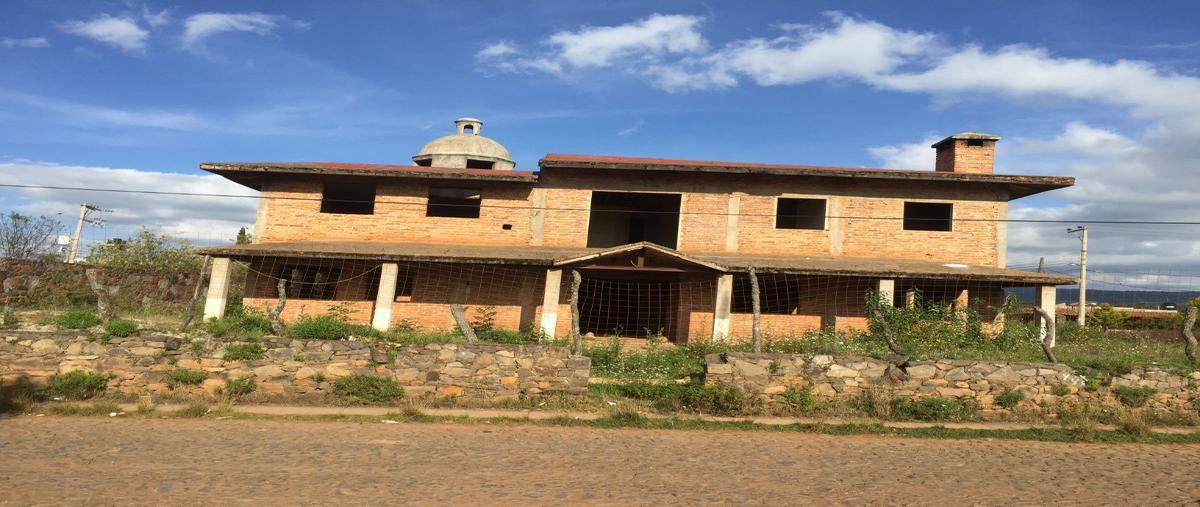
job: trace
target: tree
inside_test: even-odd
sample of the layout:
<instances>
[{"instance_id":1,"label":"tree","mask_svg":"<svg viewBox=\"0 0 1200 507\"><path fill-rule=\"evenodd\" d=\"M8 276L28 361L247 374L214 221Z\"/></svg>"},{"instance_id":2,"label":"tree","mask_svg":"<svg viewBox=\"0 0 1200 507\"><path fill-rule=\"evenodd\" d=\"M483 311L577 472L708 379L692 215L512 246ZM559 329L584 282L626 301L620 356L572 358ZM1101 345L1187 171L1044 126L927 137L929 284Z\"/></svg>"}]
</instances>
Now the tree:
<instances>
[{"instance_id":1,"label":"tree","mask_svg":"<svg viewBox=\"0 0 1200 507\"><path fill-rule=\"evenodd\" d=\"M1087 322L1089 326L1098 327L1104 331L1121 327L1129 317L1128 313L1116 311L1111 304L1104 303L1095 309L1090 311L1087 316Z\"/></svg>"},{"instance_id":2,"label":"tree","mask_svg":"<svg viewBox=\"0 0 1200 507\"><path fill-rule=\"evenodd\" d=\"M87 262L114 268L125 268L162 271L195 271L201 268L203 257L193 252L194 247L188 241L154 233L144 228L137 234L126 239L113 239L102 245L92 248L87 258Z\"/></svg>"},{"instance_id":3,"label":"tree","mask_svg":"<svg viewBox=\"0 0 1200 507\"><path fill-rule=\"evenodd\" d=\"M241 245L248 244L252 242L252 237L247 231L246 227L242 226L239 230L236 237L235 242L236 244Z\"/></svg>"},{"instance_id":4,"label":"tree","mask_svg":"<svg viewBox=\"0 0 1200 507\"><path fill-rule=\"evenodd\" d=\"M53 219L44 216L38 217L25 216L15 212L0 216L0 257L20 259L32 259L51 254L55 238L59 229L59 223Z\"/></svg>"}]
</instances>

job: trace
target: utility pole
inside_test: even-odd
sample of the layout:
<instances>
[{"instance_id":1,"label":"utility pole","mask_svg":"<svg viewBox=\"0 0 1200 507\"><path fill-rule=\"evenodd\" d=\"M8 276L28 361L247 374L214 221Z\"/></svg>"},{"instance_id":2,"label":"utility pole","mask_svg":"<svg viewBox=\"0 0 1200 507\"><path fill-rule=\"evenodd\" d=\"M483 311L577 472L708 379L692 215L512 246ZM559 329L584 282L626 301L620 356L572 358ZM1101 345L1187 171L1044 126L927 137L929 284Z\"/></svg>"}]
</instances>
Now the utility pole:
<instances>
[{"instance_id":1,"label":"utility pole","mask_svg":"<svg viewBox=\"0 0 1200 507\"><path fill-rule=\"evenodd\" d=\"M103 219L88 219L88 213L92 211L101 212L106 210L90 205L85 202L80 204L80 213L72 239L70 249L66 261L68 263L76 263L79 251L82 231L84 222L98 226L103 226L104 222Z\"/></svg>"},{"instance_id":2,"label":"utility pole","mask_svg":"<svg viewBox=\"0 0 1200 507\"><path fill-rule=\"evenodd\" d=\"M1086 298L1087 254L1088 230L1086 226L1079 226L1075 228L1066 230L1070 234L1079 233L1081 242L1080 264L1079 293L1079 305L1077 321L1080 326L1086 325Z\"/></svg>"}]
</instances>

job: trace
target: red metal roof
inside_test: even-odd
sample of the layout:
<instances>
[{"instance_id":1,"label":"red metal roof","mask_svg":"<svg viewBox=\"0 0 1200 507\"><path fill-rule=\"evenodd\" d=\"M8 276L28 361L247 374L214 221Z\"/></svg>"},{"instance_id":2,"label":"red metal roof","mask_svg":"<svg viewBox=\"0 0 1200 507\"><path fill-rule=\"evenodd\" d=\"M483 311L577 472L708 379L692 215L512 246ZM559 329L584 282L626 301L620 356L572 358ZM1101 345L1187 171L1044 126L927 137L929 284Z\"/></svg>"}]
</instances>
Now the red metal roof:
<instances>
[{"instance_id":1,"label":"red metal roof","mask_svg":"<svg viewBox=\"0 0 1200 507\"><path fill-rule=\"evenodd\" d=\"M925 170L868 168L856 168L846 167L764 163L676 159L595 155L550 153L542 158L541 162L560 163L606 164L660 166L729 168L729 167L775 169L842 171L864 171L928 173L932 171Z\"/></svg>"}]
</instances>

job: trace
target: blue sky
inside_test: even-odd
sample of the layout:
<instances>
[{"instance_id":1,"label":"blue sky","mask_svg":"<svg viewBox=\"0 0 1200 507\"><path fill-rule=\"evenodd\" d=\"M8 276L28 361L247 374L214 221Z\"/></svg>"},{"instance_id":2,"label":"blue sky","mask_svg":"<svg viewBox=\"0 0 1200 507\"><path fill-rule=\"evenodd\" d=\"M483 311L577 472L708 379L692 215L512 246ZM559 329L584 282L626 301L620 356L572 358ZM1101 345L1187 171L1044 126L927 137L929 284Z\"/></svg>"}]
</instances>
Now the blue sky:
<instances>
[{"instance_id":1,"label":"blue sky","mask_svg":"<svg viewBox=\"0 0 1200 507\"><path fill-rule=\"evenodd\" d=\"M448 132L455 117L469 115L485 120L484 133L508 146L520 168L530 169L548 151L876 167L930 168L929 141L965 129L1001 135L999 172L1077 175L1079 188L1014 204L1013 216L1182 220L1198 216L1195 134L1200 133L1200 5L1193 2L1012 2L970 5L959 2L306 2L49 2L7 1L0 24L0 141L0 179L30 181L74 179L102 186L181 186L230 190L195 169L200 161L303 160L404 163L425 141ZM1098 235L1100 258L1114 265L1182 265L1200 253L1195 229L1122 227ZM144 223L186 235L225 230L253 220L246 205L150 200L138 209L127 200L114 202L117 223ZM1014 259L1068 255L1076 246L1055 227L1015 227L1010 237ZM9 191L0 204L29 212L56 213L80 196ZM209 215L209 222L188 221L189 213Z\"/></svg>"}]
</instances>

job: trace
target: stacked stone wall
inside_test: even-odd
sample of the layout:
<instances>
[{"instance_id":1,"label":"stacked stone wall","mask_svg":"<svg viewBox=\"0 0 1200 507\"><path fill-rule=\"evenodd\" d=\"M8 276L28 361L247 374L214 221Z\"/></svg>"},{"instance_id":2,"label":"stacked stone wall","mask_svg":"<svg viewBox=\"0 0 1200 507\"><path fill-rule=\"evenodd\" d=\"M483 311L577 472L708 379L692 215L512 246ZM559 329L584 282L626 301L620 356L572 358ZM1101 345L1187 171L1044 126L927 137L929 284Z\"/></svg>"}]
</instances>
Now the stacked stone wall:
<instances>
[{"instance_id":1,"label":"stacked stone wall","mask_svg":"<svg viewBox=\"0 0 1200 507\"><path fill-rule=\"evenodd\" d=\"M1051 404L1066 400L1090 401L1114 405L1119 403L1115 395L1116 386L1143 386L1153 388L1155 392L1147 406L1169 408L1189 406L1200 396L1200 372L1181 375L1157 366L1137 367L1127 374L1112 378L1110 385L1091 390L1086 388L1088 380L1068 366L1060 364L951 360L911 361L901 370L880 359L823 355L731 353L706 356L706 383L730 383L751 394L761 395L771 399L791 388L810 387L818 395L833 398L853 398L869 388L883 389L893 395L917 398L936 397L973 399L984 409L996 408L996 397L1010 390L1022 391L1025 404Z\"/></svg>"},{"instance_id":2,"label":"stacked stone wall","mask_svg":"<svg viewBox=\"0 0 1200 507\"><path fill-rule=\"evenodd\" d=\"M182 338L167 336L112 338L105 343L91 335L55 333L8 332L0 342L0 377L5 385L45 382L48 377L74 370L94 371L109 374L109 390L128 395L169 394L215 396L230 378L254 378L258 397L287 398L330 393L335 380L355 373L395 378L411 396L430 392L445 396L489 396L498 397L557 392L582 393L586 388L590 371L590 358L572 356L567 348L537 345L478 344L420 344L380 347L349 340L337 341L265 339L258 342L266 350L261 360L225 360L225 345L237 344L210 338L192 342ZM170 371L205 371L209 376L200 385L168 387Z\"/></svg>"}]
</instances>

